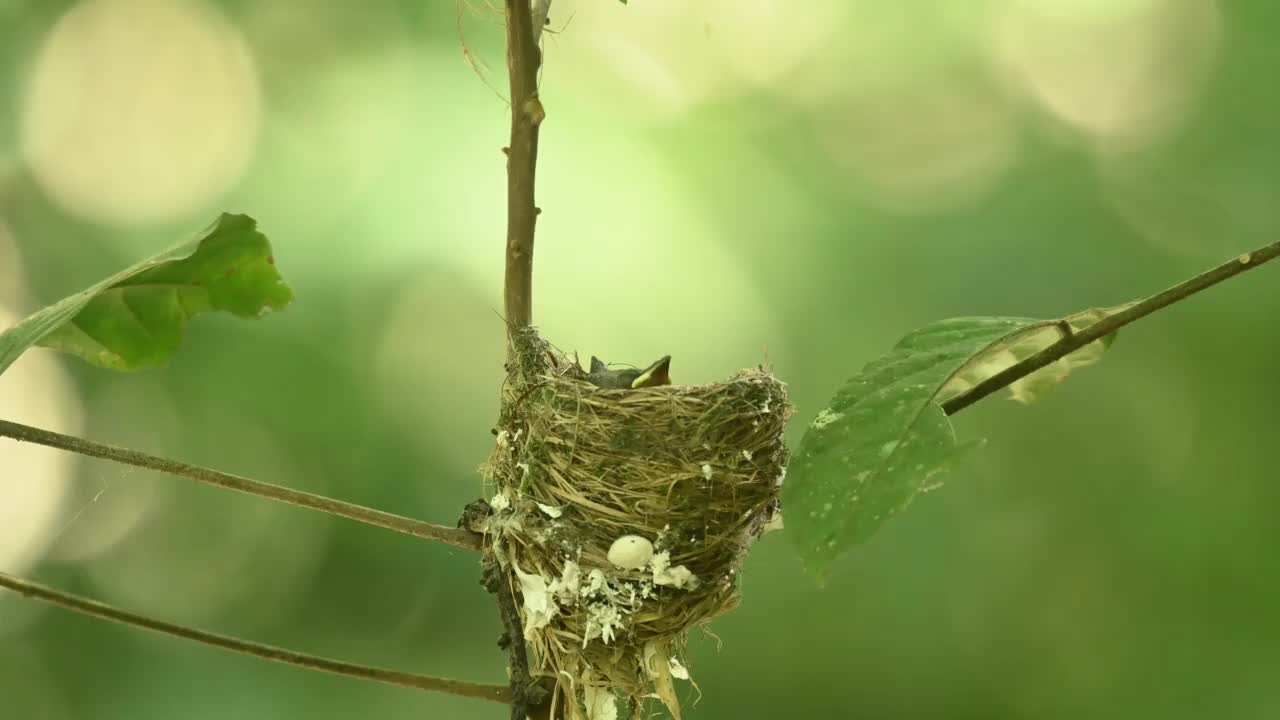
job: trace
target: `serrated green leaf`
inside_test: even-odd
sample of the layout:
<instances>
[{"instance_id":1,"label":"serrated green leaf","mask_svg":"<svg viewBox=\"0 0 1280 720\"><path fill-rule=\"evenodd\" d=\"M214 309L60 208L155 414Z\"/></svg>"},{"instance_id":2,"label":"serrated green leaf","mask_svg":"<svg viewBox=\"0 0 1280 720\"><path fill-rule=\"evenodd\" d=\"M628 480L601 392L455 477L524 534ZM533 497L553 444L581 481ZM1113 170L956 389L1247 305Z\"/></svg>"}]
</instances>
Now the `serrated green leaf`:
<instances>
[{"instance_id":1,"label":"serrated green leaf","mask_svg":"<svg viewBox=\"0 0 1280 720\"><path fill-rule=\"evenodd\" d=\"M92 364L112 369L129 370L166 364L178 348L188 320L201 312L222 311L250 319L284 307L292 300L292 292L275 268L270 243L247 215L224 214L199 237L139 263L87 289L40 310L0 334L0 374L34 344L74 354Z\"/></svg>"},{"instance_id":2,"label":"serrated green leaf","mask_svg":"<svg viewBox=\"0 0 1280 720\"><path fill-rule=\"evenodd\" d=\"M782 500L787 530L809 569L824 578L833 560L845 550L870 538L886 520L909 505L916 496L937 484L937 477L960 453L950 421L934 399L940 387L976 354L1018 332L1044 323L1027 318L958 318L931 324L904 337L889 354L870 363L849 380L809 426L789 467Z\"/></svg>"}]
</instances>

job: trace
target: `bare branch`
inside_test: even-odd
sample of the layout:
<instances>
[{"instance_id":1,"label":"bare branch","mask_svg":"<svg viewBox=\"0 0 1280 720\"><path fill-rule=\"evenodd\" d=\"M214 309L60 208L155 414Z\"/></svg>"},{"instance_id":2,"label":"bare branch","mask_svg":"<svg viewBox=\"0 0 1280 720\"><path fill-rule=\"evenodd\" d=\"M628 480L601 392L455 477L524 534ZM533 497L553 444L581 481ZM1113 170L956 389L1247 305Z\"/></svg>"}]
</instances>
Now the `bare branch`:
<instances>
[{"instance_id":1,"label":"bare branch","mask_svg":"<svg viewBox=\"0 0 1280 720\"><path fill-rule=\"evenodd\" d=\"M483 543L483 536L469 530L437 525L317 495L148 454L7 421L0 420L0 436L33 443L146 469L153 470L244 493L326 513L420 538L478 551Z\"/></svg>"},{"instance_id":2,"label":"bare branch","mask_svg":"<svg viewBox=\"0 0 1280 720\"><path fill-rule=\"evenodd\" d=\"M539 212L535 199L535 182L539 129L546 114L538 95L538 71L542 60L538 42L541 26L535 34L530 0L505 0L508 64L511 110L511 131L507 154L507 223L504 304L509 340L513 331L530 325L532 321L532 264L536 223ZM506 630L505 639L511 666L511 717L515 720L526 720L529 716L548 717L547 708L529 678L525 643L512 590L489 558L484 585L496 594ZM540 22L544 22L551 0L538 3ZM515 344L508 342L508 355L513 353Z\"/></svg>"},{"instance_id":3,"label":"bare branch","mask_svg":"<svg viewBox=\"0 0 1280 720\"><path fill-rule=\"evenodd\" d=\"M530 675L524 640L522 617L516 601L510 578L494 558L487 556L484 566L481 584L496 598L504 629L499 645L509 653L510 693L512 697L512 717L520 720L549 718L551 693Z\"/></svg>"},{"instance_id":4,"label":"bare branch","mask_svg":"<svg viewBox=\"0 0 1280 720\"><path fill-rule=\"evenodd\" d=\"M943 410L949 415L960 411L995 392L1085 346L1108 335L1133 322L1280 256L1280 240L1242 255L1137 303L1075 333L1067 333L1059 340L1045 349L1018 362L942 404Z\"/></svg>"},{"instance_id":5,"label":"bare branch","mask_svg":"<svg viewBox=\"0 0 1280 720\"><path fill-rule=\"evenodd\" d=\"M513 328L528 326L532 320L532 262L536 221L539 210L535 203L535 180L539 127L546 114L538 96L537 79L541 56L534 34L529 0L505 0L507 33L507 57L510 82L510 95L512 119L510 141L507 148L508 192L508 215L504 301L507 324Z\"/></svg>"},{"instance_id":6,"label":"bare branch","mask_svg":"<svg viewBox=\"0 0 1280 720\"><path fill-rule=\"evenodd\" d=\"M181 638L231 651L302 668L405 687L503 703L510 702L510 690L506 686L466 682L349 663L208 632L146 617L85 598L63 592L0 572L0 585L25 596L82 614Z\"/></svg>"}]
</instances>

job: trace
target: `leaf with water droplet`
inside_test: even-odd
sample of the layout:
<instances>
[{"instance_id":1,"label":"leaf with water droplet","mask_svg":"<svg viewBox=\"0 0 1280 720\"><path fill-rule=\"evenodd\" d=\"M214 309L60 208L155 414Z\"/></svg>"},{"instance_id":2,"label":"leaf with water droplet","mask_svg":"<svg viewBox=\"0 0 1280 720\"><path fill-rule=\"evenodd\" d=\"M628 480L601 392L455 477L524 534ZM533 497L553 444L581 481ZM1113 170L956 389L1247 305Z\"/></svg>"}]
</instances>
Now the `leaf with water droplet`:
<instances>
[{"instance_id":1,"label":"leaf with water droplet","mask_svg":"<svg viewBox=\"0 0 1280 720\"><path fill-rule=\"evenodd\" d=\"M935 399L939 389L976 354L1015 333L1043 323L1027 318L958 318L935 323L907 335L887 354L871 362L847 382L810 425L790 463L782 500L787 531L810 570L824 578L836 556L871 537L887 519L907 507L918 494L936 485L940 474L960 452L951 424Z\"/></svg>"},{"instance_id":2,"label":"leaf with water droplet","mask_svg":"<svg viewBox=\"0 0 1280 720\"><path fill-rule=\"evenodd\" d=\"M940 475L977 442L958 443L941 403L1057 341L1064 333L1064 323L1075 333L1128 306L1085 311L1054 322L1022 318L954 318L929 325L904 337L888 354L872 362L851 378L811 423L789 465L782 501L787 520L786 529L809 569L823 579L837 555L872 537L885 521L908 506L920 494L938 486ZM1069 356L1013 384L1014 397L1027 402L1062 380L1072 369L1095 363L1113 340L1113 334L1076 351L1079 357Z\"/></svg>"},{"instance_id":3,"label":"leaf with water droplet","mask_svg":"<svg viewBox=\"0 0 1280 720\"><path fill-rule=\"evenodd\" d=\"M292 291L277 271L268 239L256 229L256 222L247 215L224 214L198 237L139 263L91 287L40 310L0 334L0 374L30 347L38 345L74 354L92 364L112 369L128 370L165 365L176 352L189 318L204 312L221 311L251 319L285 307L293 298Z\"/></svg>"}]
</instances>

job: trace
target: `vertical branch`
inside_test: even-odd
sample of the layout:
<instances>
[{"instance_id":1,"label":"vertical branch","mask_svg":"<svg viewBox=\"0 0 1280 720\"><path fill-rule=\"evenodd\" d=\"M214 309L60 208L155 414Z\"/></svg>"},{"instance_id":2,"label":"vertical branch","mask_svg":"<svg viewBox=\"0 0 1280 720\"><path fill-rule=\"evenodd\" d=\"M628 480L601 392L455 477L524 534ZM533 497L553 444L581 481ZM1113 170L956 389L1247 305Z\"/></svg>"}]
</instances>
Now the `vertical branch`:
<instances>
[{"instance_id":1,"label":"vertical branch","mask_svg":"<svg viewBox=\"0 0 1280 720\"><path fill-rule=\"evenodd\" d=\"M510 82L511 126L510 140L507 149L507 224L505 268L504 304L509 339L512 331L529 326L532 321L532 266L536 220L540 211L535 202L535 180L539 127L546 114L538 96L538 71L542 60L537 38L541 37L541 25L535 31L531 0L505 0L507 40L507 62ZM524 720L531 716L548 717L547 699L529 677L528 662L518 606L508 579L492 558L487 558L484 584L497 598L505 629L504 645L510 656L511 716L514 720ZM550 0L539 0L538 5L538 23L544 23ZM509 355L515 344L508 343Z\"/></svg>"},{"instance_id":2,"label":"vertical branch","mask_svg":"<svg viewBox=\"0 0 1280 720\"><path fill-rule=\"evenodd\" d=\"M508 691L511 705L511 716L513 720L542 720L550 718L550 692L532 678L528 665L521 616L508 575L494 558L486 558L481 583L496 598L504 629L498 645L510 655L510 686Z\"/></svg>"},{"instance_id":3,"label":"vertical branch","mask_svg":"<svg viewBox=\"0 0 1280 720\"><path fill-rule=\"evenodd\" d=\"M536 42L529 0L505 0L507 39L507 61L509 74L512 119L510 141L507 150L508 192L508 214L504 300L506 319L511 328L528 326L532 319L532 262L536 221L539 210L535 203L535 180L539 127L545 113L538 96L537 83L541 54Z\"/></svg>"}]
</instances>

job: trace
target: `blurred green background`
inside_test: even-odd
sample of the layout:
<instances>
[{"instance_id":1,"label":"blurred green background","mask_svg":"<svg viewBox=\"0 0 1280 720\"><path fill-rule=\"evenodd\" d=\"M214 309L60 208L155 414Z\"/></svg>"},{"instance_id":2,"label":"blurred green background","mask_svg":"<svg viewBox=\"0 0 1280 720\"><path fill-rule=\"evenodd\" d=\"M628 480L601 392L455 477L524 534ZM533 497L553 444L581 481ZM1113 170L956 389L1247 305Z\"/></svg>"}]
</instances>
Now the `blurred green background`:
<instances>
[{"instance_id":1,"label":"blurred green background","mask_svg":"<svg viewBox=\"0 0 1280 720\"><path fill-rule=\"evenodd\" d=\"M1280 6L1260 0L805 0L555 0L546 52L534 314L545 335L562 348L638 364L670 352L677 382L709 382L768 357L799 405L792 440L847 376L910 329L951 315L1054 315L1131 300L1274 238L1280 230ZM0 0L0 325L202 228L223 208L256 215L299 299L261 323L202 316L170 369L117 375L33 350L0 380L0 415L447 524L482 491L475 469L489 448L502 372L501 286L506 122L500 3L411 0ZM688 663L702 693L688 717L1013 718L1276 718L1280 708L1277 434L1280 268L1265 267L1132 327L1105 361L1031 409L993 399L957 417L961 435L991 438L976 460L837 566L829 588L817 591L780 535L766 536L745 564L742 607L692 637ZM471 554L138 471L0 440L0 568L160 618L361 662L484 681L504 680L498 621ZM18 718L500 718L505 708L285 668L52 610L0 595L0 716Z\"/></svg>"}]
</instances>

